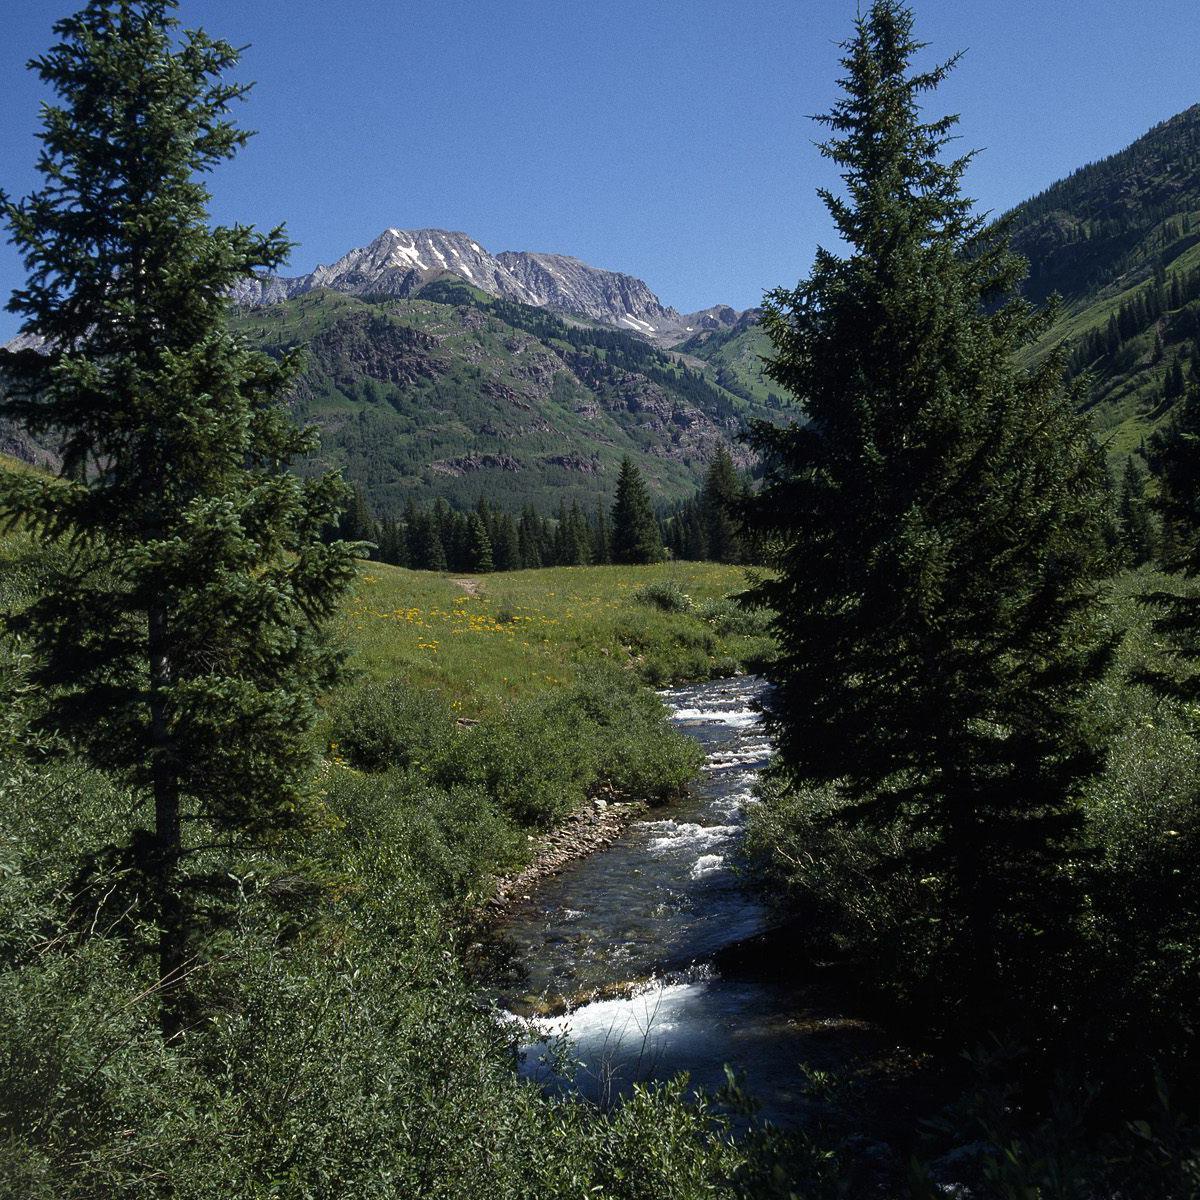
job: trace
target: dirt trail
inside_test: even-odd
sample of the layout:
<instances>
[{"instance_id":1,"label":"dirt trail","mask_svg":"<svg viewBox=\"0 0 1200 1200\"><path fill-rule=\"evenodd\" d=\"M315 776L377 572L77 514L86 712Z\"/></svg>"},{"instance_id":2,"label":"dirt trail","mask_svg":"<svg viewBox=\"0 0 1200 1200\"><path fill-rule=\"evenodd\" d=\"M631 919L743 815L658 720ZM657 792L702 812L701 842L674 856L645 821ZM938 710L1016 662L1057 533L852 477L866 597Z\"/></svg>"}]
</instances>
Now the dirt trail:
<instances>
[{"instance_id":1,"label":"dirt trail","mask_svg":"<svg viewBox=\"0 0 1200 1200\"><path fill-rule=\"evenodd\" d=\"M461 589L466 594L473 597L478 597L481 593L481 585L478 580L471 578L454 578L449 581Z\"/></svg>"}]
</instances>

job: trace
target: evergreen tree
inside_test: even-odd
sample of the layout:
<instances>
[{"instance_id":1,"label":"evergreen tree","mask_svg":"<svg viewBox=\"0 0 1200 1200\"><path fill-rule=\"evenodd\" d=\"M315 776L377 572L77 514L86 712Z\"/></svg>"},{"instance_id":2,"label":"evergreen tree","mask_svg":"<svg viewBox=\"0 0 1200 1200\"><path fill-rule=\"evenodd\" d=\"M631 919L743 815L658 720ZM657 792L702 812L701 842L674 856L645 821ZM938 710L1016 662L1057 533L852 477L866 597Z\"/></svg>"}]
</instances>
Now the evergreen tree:
<instances>
[{"instance_id":1,"label":"evergreen tree","mask_svg":"<svg viewBox=\"0 0 1200 1200\"><path fill-rule=\"evenodd\" d=\"M377 543L379 535L375 523L368 509L360 486L356 483L353 487L351 500L343 512L338 524L338 534L341 540L352 542Z\"/></svg>"},{"instance_id":2,"label":"evergreen tree","mask_svg":"<svg viewBox=\"0 0 1200 1200\"><path fill-rule=\"evenodd\" d=\"M152 897L166 1032L179 1028L181 978L190 955L202 949L197 926L231 884L222 857L302 825L313 795L313 697L334 681L340 664L319 633L353 575L352 547L320 540L347 497L343 482L331 475L304 481L285 468L315 448L315 436L292 427L281 403L299 363L250 351L226 326L228 289L258 268L277 269L289 248L280 229L262 236L243 226L209 228L207 191L197 177L232 156L247 138L226 116L247 87L222 81L238 60L234 48L201 32L179 33L170 0L96 0L54 27L60 42L30 65L58 98L43 109L42 191L2 209L30 276L8 303L28 332L46 339L40 394L11 397L4 411L36 432L58 436L64 452L63 481L7 476L0 483L0 508L50 537L68 537L75 549L43 596L13 622L38 657L37 680L46 687L43 722L98 767L124 777L140 800L143 823L124 850L142 893Z\"/></svg>"},{"instance_id":3,"label":"evergreen tree","mask_svg":"<svg viewBox=\"0 0 1200 1200\"><path fill-rule=\"evenodd\" d=\"M488 573L494 570L494 563L491 542L484 522L478 512L472 512L465 522L466 531L465 546L462 561L462 569L473 572Z\"/></svg>"},{"instance_id":4,"label":"evergreen tree","mask_svg":"<svg viewBox=\"0 0 1200 1200\"><path fill-rule=\"evenodd\" d=\"M767 297L763 326L775 350L766 372L802 405L809 422L780 429L759 425L753 439L768 463L764 487L746 513L778 548L778 576L758 585L757 596L778 612L775 718L782 760L797 779L828 787L843 798L842 821L905 821L911 832L900 858L945 896L937 962L979 1013L998 996L1021 954L1048 953L1071 906L1060 864L1078 822L1077 791L1100 761L1081 711L1081 699L1106 657L1091 631L1094 584L1102 569L1104 472L1098 449L1060 384L1063 363L1055 355L1029 371L1016 365L1015 351L1036 341L1052 318L1011 297L1024 266L1008 249L1005 229L985 226L959 189L969 157L943 161L955 118L921 123L918 99L940 83L954 63L913 74L912 12L896 0L875 0L846 45L844 95L822 121L833 131L822 152L840 167L848 195L821 194L848 249L845 258L820 249L808 281Z\"/></svg>"},{"instance_id":5,"label":"evergreen tree","mask_svg":"<svg viewBox=\"0 0 1200 1200\"><path fill-rule=\"evenodd\" d=\"M1184 394L1186 383L1181 359L1177 357L1173 360L1171 365L1168 369L1164 384L1164 399L1169 401L1177 399Z\"/></svg>"},{"instance_id":6,"label":"evergreen tree","mask_svg":"<svg viewBox=\"0 0 1200 1200\"><path fill-rule=\"evenodd\" d=\"M1193 384L1176 408L1167 427L1153 438L1150 463L1160 485L1156 506L1161 516L1161 556L1166 568L1192 580L1200 575L1200 386ZM1166 638L1175 658L1174 669L1153 674L1148 680L1161 692L1194 702L1200 695L1200 595L1157 592L1148 597L1161 613L1155 625Z\"/></svg>"},{"instance_id":7,"label":"evergreen tree","mask_svg":"<svg viewBox=\"0 0 1200 1200\"><path fill-rule=\"evenodd\" d=\"M1144 477L1132 458L1127 460L1122 479L1118 511L1119 533L1122 557L1127 565L1134 567L1142 566L1154 556L1154 545L1153 527L1146 496Z\"/></svg>"},{"instance_id":8,"label":"evergreen tree","mask_svg":"<svg viewBox=\"0 0 1200 1200\"><path fill-rule=\"evenodd\" d=\"M522 566L518 533L516 525L509 513L500 513L495 516L493 531L489 535L491 539L495 569L499 571L519 570Z\"/></svg>"},{"instance_id":9,"label":"evergreen tree","mask_svg":"<svg viewBox=\"0 0 1200 1200\"><path fill-rule=\"evenodd\" d=\"M611 561L611 548L608 522L604 507L603 498L597 497L595 521L592 533L591 560L595 565L608 565Z\"/></svg>"},{"instance_id":10,"label":"evergreen tree","mask_svg":"<svg viewBox=\"0 0 1200 1200\"><path fill-rule=\"evenodd\" d=\"M518 525L518 534L521 562L526 569L537 569L545 564L545 534L543 521L531 507L527 506L523 512Z\"/></svg>"},{"instance_id":11,"label":"evergreen tree","mask_svg":"<svg viewBox=\"0 0 1200 1200\"><path fill-rule=\"evenodd\" d=\"M398 520L387 518L380 522L378 529L379 543L377 557L380 561L399 566L409 566L404 528Z\"/></svg>"},{"instance_id":12,"label":"evergreen tree","mask_svg":"<svg viewBox=\"0 0 1200 1200\"><path fill-rule=\"evenodd\" d=\"M710 560L725 563L733 563L742 560L742 545L733 509L743 490L727 447L721 444L709 467L701 493L701 505L707 555Z\"/></svg>"},{"instance_id":13,"label":"evergreen tree","mask_svg":"<svg viewBox=\"0 0 1200 1200\"><path fill-rule=\"evenodd\" d=\"M416 569L444 572L449 569L448 559L443 545L438 521L432 512L418 512L415 517L410 519L407 529L407 539L410 547L411 565Z\"/></svg>"},{"instance_id":14,"label":"evergreen tree","mask_svg":"<svg viewBox=\"0 0 1200 1200\"><path fill-rule=\"evenodd\" d=\"M649 496L639 470L628 456L622 461L611 518L612 561L621 564L638 564L659 561L663 556L663 548L657 521L652 510Z\"/></svg>"},{"instance_id":15,"label":"evergreen tree","mask_svg":"<svg viewBox=\"0 0 1200 1200\"><path fill-rule=\"evenodd\" d=\"M465 527L459 515L454 512L444 498L440 497L434 502L432 520L437 532L437 540L444 552L444 566L432 569L453 570L464 570L465 547Z\"/></svg>"},{"instance_id":16,"label":"evergreen tree","mask_svg":"<svg viewBox=\"0 0 1200 1200\"><path fill-rule=\"evenodd\" d=\"M567 514L563 534L564 555L561 560L564 565L587 565L591 562L592 542L592 532L579 502L575 500Z\"/></svg>"}]
</instances>

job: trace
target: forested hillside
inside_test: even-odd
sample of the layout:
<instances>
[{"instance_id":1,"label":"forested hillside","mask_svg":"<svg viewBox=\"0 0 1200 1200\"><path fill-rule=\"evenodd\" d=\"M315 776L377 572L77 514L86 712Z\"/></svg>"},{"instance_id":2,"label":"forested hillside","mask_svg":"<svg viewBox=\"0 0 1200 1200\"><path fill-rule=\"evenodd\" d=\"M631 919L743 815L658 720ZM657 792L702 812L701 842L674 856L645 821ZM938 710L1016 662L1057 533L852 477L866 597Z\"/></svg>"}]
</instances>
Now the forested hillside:
<instances>
[{"instance_id":1,"label":"forested hillside","mask_svg":"<svg viewBox=\"0 0 1200 1200\"><path fill-rule=\"evenodd\" d=\"M1065 342L1069 349L1069 373L1075 380L1087 376L1081 398L1116 470L1163 424L1200 355L1200 104L1160 124L1122 152L1078 170L1010 213L1014 247L1030 264L1023 293L1037 304L1058 293L1064 304L1062 316L1031 358ZM719 381L765 400L780 389L764 379L760 358L769 348L764 334L747 312L734 328L698 333L676 349L707 362Z\"/></svg>"},{"instance_id":2,"label":"forested hillside","mask_svg":"<svg viewBox=\"0 0 1200 1200\"><path fill-rule=\"evenodd\" d=\"M295 415L321 428L320 464L344 468L346 478L361 487L370 509L380 517L397 516L411 497L424 503L440 497L463 509L485 499L515 513L530 504L547 516L577 500L591 511L598 499L611 500L622 456L633 457L660 503L692 495L719 446L727 447L742 466L751 458L737 438L749 420L773 412L763 398L721 387L700 364L689 365L627 332L566 322L545 310L493 298L458 281L440 280L413 299L367 298L317 291L271 306L242 310L234 327L272 355L300 345L307 353L307 366L295 391Z\"/></svg>"},{"instance_id":3,"label":"forested hillside","mask_svg":"<svg viewBox=\"0 0 1200 1200\"><path fill-rule=\"evenodd\" d=\"M759 326L760 309L752 309L743 314L732 327L698 332L675 348L681 353L704 361L714 373L719 383L774 405L779 402L780 389L767 380L762 369L762 357L769 351L769 342Z\"/></svg>"},{"instance_id":4,"label":"forested hillside","mask_svg":"<svg viewBox=\"0 0 1200 1200\"><path fill-rule=\"evenodd\" d=\"M1139 448L1169 414L1200 359L1200 105L1196 105L1151 130L1124 151L1079 170L1011 213L1015 247L1030 263L1024 292L1036 302L1058 293L1064 302L1063 318L1043 343L1042 350L1064 342L1070 350L1069 373L1086 379L1083 400L1115 466Z\"/></svg>"},{"instance_id":5,"label":"forested hillside","mask_svg":"<svg viewBox=\"0 0 1200 1200\"><path fill-rule=\"evenodd\" d=\"M380 519L398 515L410 497L443 498L462 511L485 498L515 514L528 504L550 516L563 504L610 501L621 456L632 456L660 504L682 500L693 492L719 445L730 447L740 467L752 461L737 437L751 420L787 409L781 389L763 376L762 358L769 348L755 308L739 315L727 309L667 352L629 331L492 296L445 271L407 297L310 290L289 299L237 310L235 327L271 354L300 345L309 363L295 395L296 415L321 427L320 463L342 467ZM1082 380L1081 397L1116 469L1162 426L1200 355L1200 104L1161 124L1121 153L1078 170L1011 213L1015 247L1030 263L1024 293L1037 303L1057 292L1065 302L1061 318L1031 358L1066 342L1071 377ZM28 460L52 461L53 455L11 425L0 429L0 448Z\"/></svg>"}]
</instances>

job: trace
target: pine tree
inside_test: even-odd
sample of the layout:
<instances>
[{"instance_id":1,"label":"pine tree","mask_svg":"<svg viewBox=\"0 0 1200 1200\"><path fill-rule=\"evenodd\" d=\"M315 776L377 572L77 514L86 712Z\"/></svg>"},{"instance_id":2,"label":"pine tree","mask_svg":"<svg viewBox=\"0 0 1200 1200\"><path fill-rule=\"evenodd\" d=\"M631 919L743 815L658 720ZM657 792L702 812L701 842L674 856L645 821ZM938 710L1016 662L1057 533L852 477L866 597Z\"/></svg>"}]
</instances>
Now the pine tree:
<instances>
[{"instance_id":1,"label":"pine tree","mask_svg":"<svg viewBox=\"0 0 1200 1200\"><path fill-rule=\"evenodd\" d=\"M1186 383L1181 359L1177 357L1172 362L1168 369L1164 383L1164 399L1168 401L1177 399L1183 395L1185 391Z\"/></svg>"},{"instance_id":2,"label":"pine tree","mask_svg":"<svg viewBox=\"0 0 1200 1200\"><path fill-rule=\"evenodd\" d=\"M597 497L595 521L592 533L591 560L595 565L608 565L611 561L611 546L608 522L602 498Z\"/></svg>"},{"instance_id":3,"label":"pine tree","mask_svg":"<svg viewBox=\"0 0 1200 1200\"><path fill-rule=\"evenodd\" d=\"M1167 569L1193 580L1200 575L1200 385L1192 384L1172 414L1170 422L1152 441L1150 465L1160 485L1156 505L1161 517L1161 556ZM1200 697L1200 596L1189 594L1189 588L1181 593L1155 592L1147 598L1160 610L1156 628L1164 635L1175 659L1173 669L1152 674L1148 681L1162 693L1194 702Z\"/></svg>"},{"instance_id":4,"label":"pine tree","mask_svg":"<svg viewBox=\"0 0 1200 1200\"><path fill-rule=\"evenodd\" d=\"M494 523L494 530L490 533L495 569L499 571L519 570L522 566L518 533L516 524L509 513L501 513L496 515Z\"/></svg>"},{"instance_id":5,"label":"pine tree","mask_svg":"<svg viewBox=\"0 0 1200 1200\"><path fill-rule=\"evenodd\" d=\"M379 536L379 532L367 506L360 485L354 484L351 500L343 512L338 524L338 535L342 541L354 542L377 543Z\"/></svg>"},{"instance_id":6,"label":"pine tree","mask_svg":"<svg viewBox=\"0 0 1200 1200\"><path fill-rule=\"evenodd\" d=\"M416 569L444 572L450 568L442 541L439 525L435 515L431 511L420 512L413 506L407 521L407 535L412 567Z\"/></svg>"},{"instance_id":7,"label":"pine tree","mask_svg":"<svg viewBox=\"0 0 1200 1200\"><path fill-rule=\"evenodd\" d=\"M567 513L563 535L564 554L561 560L563 565L587 565L591 562L592 542L592 534L580 504L576 499Z\"/></svg>"},{"instance_id":8,"label":"pine tree","mask_svg":"<svg viewBox=\"0 0 1200 1200\"><path fill-rule=\"evenodd\" d=\"M701 504L708 558L715 562L732 563L740 561L742 556L742 545L734 513L735 504L742 494L742 488L727 447L722 444L710 464L701 493Z\"/></svg>"},{"instance_id":9,"label":"pine tree","mask_svg":"<svg viewBox=\"0 0 1200 1200\"><path fill-rule=\"evenodd\" d=\"M473 572L488 573L494 570L494 563L491 542L484 522L478 512L471 512L465 523L466 530L465 545L461 569Z\"/></svg>"},{"instance_id":10,"label":"pine tree","mask_svg":"<svg viewBox=\"0 0 1200 1200\"><path fill-rule=\"evenodd\" d=\"M1154 537L1148 502L1146 497L1144 477L1131 456L1127 461L1122 478L1118 511L1119 532L1122 557L1127 565L1137 567L1149 562L1154 554Z\"/></svg>"},{"instance_id":11,"label":"pine tree","mask_svg":"<svg viewBox=\"0 0 1200 1200\"><path fill-rule=\"evenodd\" d=\"M222 81L238 59L234 48L201 32L179 33L171 0L96 0L54 27L60 42L30 65L58 98L43 110L42 190L18 205L4 199L3 212L30 275L8 304L27 332L45 338L39 394L11 397L5 413L62 442L63 480L7 476L0 485L0 509L51 537L67 537L75 551L40 599L13 622L38 657L37 679L47 688L43 722L95 765L125 779L140 802L139 820L124 853L152 901L166 1032L178 1030L184 965L202 946L197 925L222 898L221 854L269 841L304 822L312 793L314 697L337 677L339 660L320 634L353 574L352 546L320 540L346 499L346 487L333 475L303 481L285 467L315 448L315 436L292 427L280 402L300 364L251 351L226 328L227 294L232 284L259 268L276 269L290 248L279 228L263 236L244 226L210 228L202 174L233 155L248 139L226 115L247 86Z\"/></svg>"},{"instance_id":12,"label":"pine tree","mask_svg":"<svg viewBox=\"0 0 1200 1200\"><path fill-rule=\"evenodd\" d=\"M649 495L637 467L628 456L622 461L611 518L612 561L621 564L641 564L659 561L663 556L663 547L657 521L652 510Z\"/></svg>"},{"instance_id":13,"label":"pine tree","mask_svg":"<svg viewBox=\"0 0 1200 1200\"><path fill-rule=\"evenodd\" d=\"M543 521L531 507L527 506L523 512L518 525L518 533L521 562L526 569L536 569L544 565L545 557L545 534Z\"/></svg>"},{"instance_id":14,"label":"pine tree","mask_svg":"<svg viewBox=\"0 0 1200 1200\"><path fill-rule=\"evenodd\" d=\"M780 429L759 425L753 438L768 464L764 488L746 510L762 536L778 545L777 578L760 583L758 597L779 613L775 711L781 757L795 777L841 795L845 822L901 820L913 830L901 858L912 872L936 880L947 905L939 930L944 975L979 1005L1001 994L1006 964L1054 943L1050 931L1071 912L1059 866L1078 824L1077 791L1100 761L1081 712L1081 697L1103 666L1105 652L1092 633L1093 585L1102 570L1104 471L1098 449L1060 383L1063 362L1055 355L1029 371L1016 365L1015 350L1033 343L1052 319L1011 296L1024 270L1001 227L985 227L959 189L969 157L942 161L956 119L921 123L918 102L955 64L913 74L913 13L895 0L875 0L845 47L843 97L823 120L833 134L821 149L841 170L847 195L821 194L848 249L845 258L820 249L808 281L767 296L763 326L775 350L766 372L802 405L809 422Z\"/></svg>"},{"instance_id":15,"label":"pine tree","mask_svg":"<svg viewBox=\"0 0 1200 1200\"><path fill-rule=\"evenodd\" d=\"M379 522L378 531L379 544L377 556L378 560L392 565L403 566L409 565L404 529L398 520L387 518Z\"/></svg>"}]
</instances>

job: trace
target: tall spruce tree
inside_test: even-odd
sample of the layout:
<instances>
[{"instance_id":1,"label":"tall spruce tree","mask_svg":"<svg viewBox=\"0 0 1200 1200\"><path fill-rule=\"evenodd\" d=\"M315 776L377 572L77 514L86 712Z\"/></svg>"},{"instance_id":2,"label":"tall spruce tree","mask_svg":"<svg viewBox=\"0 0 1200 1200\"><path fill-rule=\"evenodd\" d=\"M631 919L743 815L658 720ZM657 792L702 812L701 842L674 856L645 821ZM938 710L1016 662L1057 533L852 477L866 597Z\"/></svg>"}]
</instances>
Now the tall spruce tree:
<instances>
[{"instance_id":1,"label":"tall spruce tree","mask_svg":"<svg viewBox=\"0 0 1200 1200\"><path fill-rule=\"evenodd\" d=\"M477 511L472 511L466 519L466 527L464 554L461 569L474 572L489 573L494 570L493 549L484 519Z\"/></svg>"},{"instance_id":2,"label":"tall spruce tree","mask_svg":"<svg viewBox=\"0 0 1200 1200\"><path fill-rule=\"evenodd\" d=\"M1191 580L1200 576L1200 384L1192 384L1176 408L1168 425L1153 438L1149 462L1160 484L1156 505L1161 517L1161 555L1165 568ZM1200 698L1200 597L1193 587L1171 592L1155 591L1148 598L1159 611L1156 627L1164 635L1174 660L1170 669L1154 673L1148 680L1161 692L1193 702Z\"/></svg>"},{"instance_id":3,"label":"tall spruce tree","mask_svg":"<svg viewBox=\"0 0 1200 1200\"><path fill-rule=\"evenodd\" d=\"M741 561L743 549L735 515L735 506L743 491L728 449L722 443L710 464L700 496L705 535L704 539L708 558L715 562L730 563Z\"/></svg>"},{"instance_id":4,"label":"tall spruce tree","mask_svg":"<svg viewBox=\"0 0 1200 1200\"><path fill-rule=\"evenodd\" d=\"M1122 478L1117 515L1121 554L1127 566L1138 567L1148 562L1154 555L1155 544L1154 531L1145 489L1145 478L1131 456L1126 463Z\"/></svg>"},{"instance_id":5,"label":"tall spruce tree","mask_svg":"<svg viewBox=\"0 0 1200 1200\"><path fill-rule=\"evenodd\" d=\"M611 550L612 562L620 564L643 564L659 561L663 556L663 547L660 533L645 484L638 469L628 456L622 460L611 517Z\"/></svg>"},{"instance_id":6,"label":"tall spruce tree","mask_svg":"<svg viewBox=\"0 0 1200 1200\"><path fill-rule=\"evenodd\" d=\"M605 565L611 563L611 542L607 518L602 497L597 497L595 521L592 532L591 560L594 565Z\"/></svg>"},{"instance_id":7,"label":"tall spruce tree","mask_svg":"<svg viewBox=\"0 0 1200 1200\"><path fill-rule=\"evenodd\" d=\"M12 622L35 652L46 701L42 723L97 766L127 779L143 807L126 851L156 927L166 1029L179 1023L177 984L200 942L193 936L227 877L214 849L272 842L304 821L312 791L314 696L334 680L340 663L319 632L353 574L352 547L320 539L347 497L334 475L303 481L285 468L316 441L291 425L280 402L299 365L251 351L226 328L227 291L256 268L277 268L289 248L280 228L262 236L244 226L209 228L203 173L232 156L248 138L227 117L247 86L224 81L237 59L234 48L201 32L179 33L171 0L96 0L54 27L60 42L30 65L58 98L43 110L40 192L2 209L30 275L8 304L46 350L27 371L30 390L9 399L4 412L63 445L63 480L6 475L0 485L2 511L71 546L71 555L40 599Z\"/></svg>"},{"instance_id":8,"label":"tall spruce tree","mask_svg":"<svg viewBox=\"0 0 1200 1200\"><path fill-rule=\"evenodd\" d=\"M821 121L832 131L821 151L841 169L845 195L821 194L847 247L844 256L820 249L808 281L768 295L763 324L775 350L766 372L803 406L808 423L754 432L768 469L762 493L746 509L761 535L778 547L778 577L760 583L758 596L779 613L775 713L781 756L796 778L835 790L844 821L902 820L912 832L901 858L943 896L939 956L947 975L976 1006L1003 993L1004 974L1026 953L1043 953L1071 905L1060 866L1078 822L1076 794L1100 761L1081 712L1081 699L1102 668L1106 650L1093 633L1093 586L1101 571L1105 471L1093 440L1062 387L1059 356L1027 371L1013 355L1044 332L1052 316L1012 297L1024 265L1008 248L1005 230L975 216L959 185L969 158L943 159L956 118L921 122L918 99L939 85L954 64L914 73L913 14L897 0L875 0L845 47L843 96Z\"/></svg>"}]
</instances>

